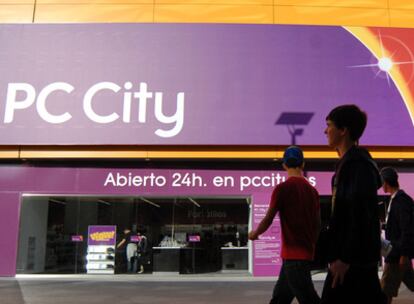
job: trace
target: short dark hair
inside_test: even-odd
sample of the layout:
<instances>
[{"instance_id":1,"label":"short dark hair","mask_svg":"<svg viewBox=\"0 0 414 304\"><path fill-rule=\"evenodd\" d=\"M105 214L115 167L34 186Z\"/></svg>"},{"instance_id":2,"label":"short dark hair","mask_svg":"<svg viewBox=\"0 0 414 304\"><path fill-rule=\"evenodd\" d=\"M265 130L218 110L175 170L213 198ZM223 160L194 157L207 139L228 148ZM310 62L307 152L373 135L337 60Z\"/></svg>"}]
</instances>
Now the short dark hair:
<instances>
[{"instance_id":1,"label":"short dark hair","mask_svg":"<svg viewBox=\"0 0 414 304\"><path fill-rule=\"evenodd\" d=\"M326 120L329 120L333 122L337 128L342 129L346 128L349 132L351 140L358 141L362 135L364 131L367 124L367 114L357 106L352 104L350 105L342 105L335 108L327 115Z\"/></svg>"},{"instance_id":2,"label":"short dark hair","mask_svg":"<svg viewBox=\"0 0 414 304\"><path fill-rule=\"evenodd\" d=\"M385 182L390 186L394 188L399 188L398 175L397 171L394 168L390 167L384 167L380 172L380 173L384 183Z\"/></svg>"}]
</instances>

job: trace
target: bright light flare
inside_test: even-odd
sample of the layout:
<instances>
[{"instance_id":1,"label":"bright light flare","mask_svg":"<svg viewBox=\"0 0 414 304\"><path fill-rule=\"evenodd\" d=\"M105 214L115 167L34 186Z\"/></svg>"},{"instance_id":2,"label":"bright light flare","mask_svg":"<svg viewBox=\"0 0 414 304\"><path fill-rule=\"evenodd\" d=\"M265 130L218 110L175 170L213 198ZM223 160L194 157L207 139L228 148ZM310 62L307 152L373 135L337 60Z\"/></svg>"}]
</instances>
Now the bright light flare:
<instances>
[{"instance_id":1,"label":"bright light flare","mask_svg":"<svg viewBox=\"0 0 414 304\"><path fill-rule=\"evenodd\" d=\"M394 64L392 60L390 58L386 57L381 57L378 62L378 66L381 71L388 72L390 71Z\"/></svg>"}]
</instances>

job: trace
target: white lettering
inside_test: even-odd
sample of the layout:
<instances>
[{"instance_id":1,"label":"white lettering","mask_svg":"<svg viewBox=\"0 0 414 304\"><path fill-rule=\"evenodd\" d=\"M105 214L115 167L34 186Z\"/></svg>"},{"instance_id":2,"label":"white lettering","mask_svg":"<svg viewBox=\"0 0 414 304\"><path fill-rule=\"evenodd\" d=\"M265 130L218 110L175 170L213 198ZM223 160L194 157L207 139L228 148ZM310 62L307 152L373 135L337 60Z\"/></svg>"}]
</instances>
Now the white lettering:
<instances>
[{"instance_id":1,"label":"white lettering","mask_svg":"<svg viewBox=\"0 0 414 304\"><path fill-rule=\"evenodd\" d=\"M36 94L35 89L32 85L25 83L9 83L7 93L5 110L4 123L12 123L14 116L14 110L23 109L30 107L35 101ZM26 94L26 98L20 101L16 100L17 98L18 91L22 91Z\"/></svg>"},{"instance_id":2,"label":"white lettering","mask_svg":"<svg viewBox=\"0 0 414 304\"><path fill-rule=\"evenodd\" d=\"M102 90L112 90L113 92L117 92L122 88L114 83L110 82L101 82L92 86L85 94L84 99L83 105L84 111L88 118L95 122L103 124L110 123L116 121L119 117L119 115L115 113L111 113L110 115L105 116L99 115L93 110L92 105L92 100L96 93Z\"/></svg>"},{"instance_id":3,"label":"white lettering","mask_svg":"<svg viewBox=\"0 0 414 304\"><path fill-rule=\"evenodd\" d=\"M308 178L308 182L314 187L316 187L316 177L312 176Z\"/></svg>"},{"instance_id":4,"label":"white lettering","mask_svg":"<svg viewBox=\"0 0 414 304\"><path fill-rule=\"evenodd\" d=\"M242 191L249 186L250 186L251 182L250 183L250 178L247 176L241 176L240 179L240 190L242 190Z\"/></svg>"},{"instance_id":5,"label":"white lettering","mask_svg":"<svg viewBox=\"0 0 414 304\"><path fill-rule=\"evenodd\" d=\"M216 187L222 187L224 185L224 181L223 177L219 176L215 176L213 179L213 185Z\"/></svg>"},{"instance_id":6,"label":"white lettering","mask_svg":"<svg viewBox=\"0 0 414 304\"><path fill-rule=\"evenodd\" d=\"M105 187L109 184L113 186L116 186L114 177L112 173L109 173L105 181L104 185Z\"/></svg>"},{"instance_id":7,"label":"white lettering","mask_svg":"<svg viewBox=\"0 0 414 304\"><path fill-rule=\"evenodd\" d=\"M157 120L163 123L176 123L173 129L167 131L159 129L155 131L155 134L161 137L172 137L178 134L182 129L184 121L184 94L185 93L181 92L177 94L177 109L175 114L169 117L164 115L162 112L162 93L157 92L155 98L155 115Z\"/></svg>"},{"instance_id":8,"label":"white lettering","mask_svg":"<svg viewBox=\"0 0 414 304\"><path fill-rule=\"evenodd\" d=\"M138 121L141 123L145 123L146 121L147 104L147 100L148 98L152 98L153 94L152 93L147 91L147 84L145 83L140 83L140 87L139 92L134 93L134 97L139 99L139 108Z\"/></svg>"},{"instance_id":9,"label":"white lettering","mask_svg":"<svg viewBox=\"0 0 414 304\"><path fill-rule=\"evenodd\" d=\"M130 171L126 176L118 172L115 176L113 173L109 173L104 182L104 186L123 187L163 187L167 184L167 180L165 176L159 175L155 175L153 172L148 175L141 176L139 175L133 175Z\"/></svg>"},{"instance_id":10,"label":"white lettering","mask_svg":"<svg viewBox=\"0 0 414 304\"><path fill-rule=\"evenodd\" d=\"M272 180L270 176L264 176L262 179L262 185L266 187L270 187L271 185L271 180Z\"/></svg>"},{"instance_id":11,"label":"white lettering","mask_svg":"<svg viewBox=\"0 0 414 304\"><path fill-rule=\"evenodd\" d=\"M41 90L38 96L36 105L39 116L49 123L56 124L63 123L69 120L72 116L67 112L60 115L54 115L49 112L46 108L46 101L48 97L52 92L57 91L63 91L67 93L71 93L74 89L73 85L63 82L56 82L46 86L43 90Z\"/></svg>"},{"instance_id":12,"label":"white lettering","mask_svg":"<svg viewBox=\"0 0 414 304\"><path fill-rule=\"evenodd\" d=\"M128 123L130 122L132 97L132 93L130 92L125 92L124 95L123 115L123 122ZM126 90L130 90L132 87L132 83L130 82L126 82L124 86L124 87Z\"/></svg>"},{"instance_id":13,"label":"white lettering","mask_svg":"<svg viewBox=\"0 0 414 304\"><path fill-rule=\"evenodd\" d=\"M149 113L153 111L153 116L155 120L164 125L172 125L169 127L160 127L154 130L155 135L165 138L174 137L182 131L184 124L184 111L185 93L180 91L177 95L175 112L169 115L166 114L166 108L170 109L172 106L166 106L163 99L164 93L160 92L153 92L149 91L147 83L143 82L139 83L139 90L134 92L132 82L126 81L122 87L112 82L100 82L93 85L86 91L83 100L83 110L87 118L96 123L103 124L107 124L115 122L122 116L122 123L133 123L134 121L142 124L147 123ZM65 123L71 119L72 115L67 111L60 114L53 114L48 110L47 103L50 95L58 91L62 91L69 94L75 89L71 84L64 82L54 82L44 87L40 92L36 100L36 91L34 87L27 83L9 83L7 91L6 104L4 116L4 123L9 123L13 122L15 111L29 108L36 102L37 113L42 120L48 123L55 124ZM108 104L108 97L103 98L100 103L98 96L112 91L114 93L118 93L123 88L123 98L119 103L122 110L103 115L98 109L105 109Z\"/></svg>"},{"instance_id":14,"label":"white lettering","mask_svg":"<svg viewBox=\"0 0 414 304\"><path fill-rule=\"evenodd\" d=\"M279 174L271 173L270 175L260 176L241 176L240 179L240 190L242 191L249 187L256 187L254 188L263 187L271 187L273 188L277 185L285 181L286 177Z\"/></svg>"}]
</instances>

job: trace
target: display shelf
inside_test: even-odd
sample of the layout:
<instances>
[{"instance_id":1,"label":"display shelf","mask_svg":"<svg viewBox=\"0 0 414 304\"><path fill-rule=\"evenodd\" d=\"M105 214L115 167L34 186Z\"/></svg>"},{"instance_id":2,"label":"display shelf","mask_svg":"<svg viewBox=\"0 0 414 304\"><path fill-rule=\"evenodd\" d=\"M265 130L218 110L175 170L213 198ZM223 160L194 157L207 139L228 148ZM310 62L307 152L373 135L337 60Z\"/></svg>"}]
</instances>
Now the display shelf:
<instances>
[{"instance_id":1,"label":"display shelf","mask_svg":"<svg viewBox=\"0 0 414 304\"><path fill-rule=\"evenodd\" d=\"M88 245L88 252L86 257L87 263L86 269L88 274L96 274L100 273L105 274L114 274L115 266L115 249L113 246L95 245Z\"/></svg>"}]
</instances>

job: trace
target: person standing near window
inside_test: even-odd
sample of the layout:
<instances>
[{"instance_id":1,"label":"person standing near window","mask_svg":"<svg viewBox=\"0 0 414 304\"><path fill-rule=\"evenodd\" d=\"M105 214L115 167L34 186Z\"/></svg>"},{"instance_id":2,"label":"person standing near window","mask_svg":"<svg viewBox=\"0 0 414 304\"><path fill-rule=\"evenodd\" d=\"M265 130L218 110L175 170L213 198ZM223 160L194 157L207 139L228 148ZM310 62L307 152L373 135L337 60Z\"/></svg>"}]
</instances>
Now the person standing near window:
<instances>
[{"instance_id":1,"label":"person standing near window","mask_svg":"<svg viewBox=\"0 0 414 304\"><path fill-rule=\"evenodd\" d=\"M144 234L143 231L138 231L138 235L139 241L137 245L137 257L138 273L140 274L144 273L145 269L145 265L147 265L149 261L148 258L148 242L147 238Z\"/></svg>"},{"instance_id":2,"label":"person standing near window","mask_svg":"<svg viewBox=\"0 0 414 304\"><path fill-rule=\"evenodd\" d=\"M388 299L388 304L392 304L392 298L397 297L399 288L402 282L412 291L414 291L414 272L411 260L414 254L414 200L402 190L400 188L398 180L398 175L395 169L391 167L385 167L380 171L383 181L383 191L391 195L388 207L386 219L385 236L387 240L391 242L392 248L389 254L386 256L383 274L381 280L381 286Z\"/></svg>"},{"instance_id":3,"label":"person standing near window","mask_svg":"<svg viewBox=\"0 0 414 304\"><path fill-rule=\"evenodd\" d=\"M130 273L136 273L137 269L137 263L136 259L137 249L137 244L131 240L131 238L132 234L130 229L125 227L124 231L124 235L122 240L118 243L117 248L122 248L125 244L126 248L125 257L126 258L127 272Z\"/></svg>"}]
</instances>

